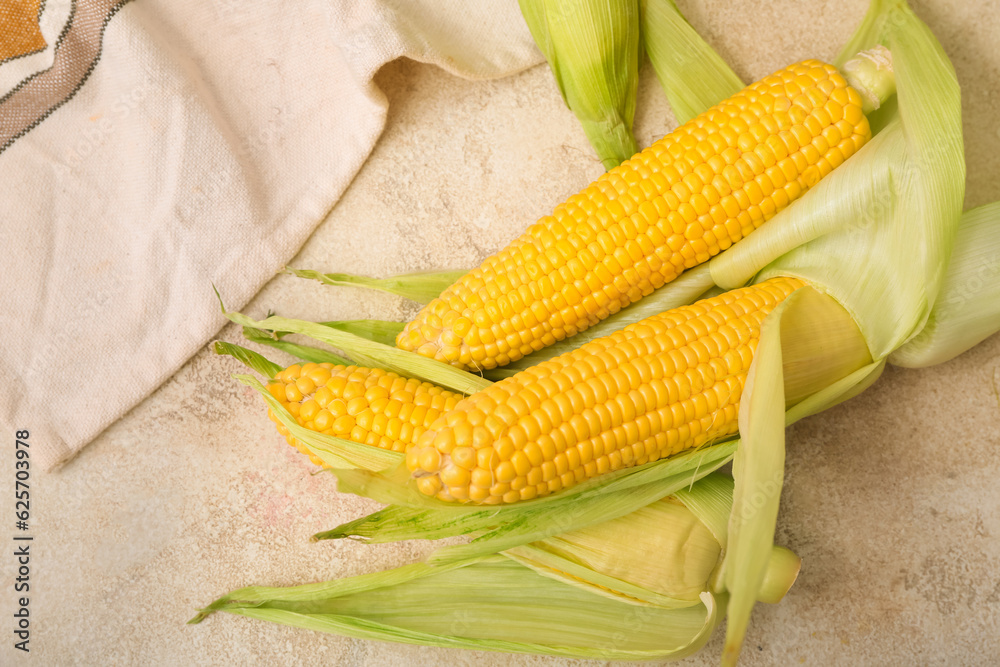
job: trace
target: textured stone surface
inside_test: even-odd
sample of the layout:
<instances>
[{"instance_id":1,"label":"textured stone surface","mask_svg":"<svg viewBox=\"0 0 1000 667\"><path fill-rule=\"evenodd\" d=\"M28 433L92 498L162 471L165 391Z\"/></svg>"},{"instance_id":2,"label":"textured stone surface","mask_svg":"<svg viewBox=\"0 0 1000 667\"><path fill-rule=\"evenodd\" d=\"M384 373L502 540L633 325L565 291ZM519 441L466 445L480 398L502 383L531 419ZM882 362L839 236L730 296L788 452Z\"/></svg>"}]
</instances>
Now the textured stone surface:
<instances>
[{"instance_id":1,"label":"textured stone surface","mask_svg":"<svg viewBox=\"0 0 1000 667\"><path fill-rule=\"evenodd\" d=\"M229 378L238 364L205 351L62 470L33 480L32 657L37 664L433 664L569 665L572 661L442 650L342 639L222 614L198 626L184 626L197 607L234 588L249 584L290 585L375 571L418 560L431 549L428 543L370 546L353 543L309 544L309 535L375 509L372 502L337 493L329 476L319 475L275 433L255 395ZM1000 653L1000 416L1000 336L948 363L921 371L891 369L862 397L789 428L787 477L777 538L805 559L800 579L781 605L756 607L744 654L744 664L993 664ZM602 171L581 132L564 106L545 66L496 82L463 82L429 66L397 61L377 76L391 104L387 129L371 158L335 209L291 264L298 267L383 275L412 270L471 266ZM865 2L723 2L680 2L692 21L745 79L757 78L799 57L832 58L864 12ZM963 89L969 180L967 206L1000 199L1000 143L995 106L1000 97L1000 5L926 0L915 4L952 57ZM246 310L259 317L271 309L291 317L404 319L416 311L395 297L277 276ZM644 146L674 127L673 119L648 67L644 68L635 133ZM15 598L13 558L0 555L0 629L9 628ZM721 633L688 665L716 664ZM13 664L12 636L3 629L0 663ZM0 458L5 471L13 470L9 444ZM238 341L240 332L228 326L220 337Z\"/></svg>"}]
</instances>

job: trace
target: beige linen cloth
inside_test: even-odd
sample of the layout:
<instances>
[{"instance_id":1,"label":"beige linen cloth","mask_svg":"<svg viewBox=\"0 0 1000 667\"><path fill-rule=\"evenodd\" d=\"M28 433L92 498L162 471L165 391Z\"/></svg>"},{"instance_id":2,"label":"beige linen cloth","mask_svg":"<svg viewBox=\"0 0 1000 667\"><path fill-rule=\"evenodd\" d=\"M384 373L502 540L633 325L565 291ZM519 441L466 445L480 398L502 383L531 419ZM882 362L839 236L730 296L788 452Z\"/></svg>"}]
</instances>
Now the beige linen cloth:
<instances>
[{"instance_id":1,"label":"beige linen cloth","mask_svg":"<svg viewBox=\"0 0 1000 667\"><path fill-rule=\"evenodd\" d=\"M385 123L387 102L371 79L382 64L401 56L436 64L460 77L485 78L508 75L542 61L513 0L301 0L295 3L235 0L0 0L0 287L5 298L0 315L0 417L7 439L18 429L30 429L34 464L50 469L65 461L162 383L216 334L224 322L211 287L217 286L231 308L240 308L290 259L339 198L372 149Z\"/></svg>"}]
</instances>

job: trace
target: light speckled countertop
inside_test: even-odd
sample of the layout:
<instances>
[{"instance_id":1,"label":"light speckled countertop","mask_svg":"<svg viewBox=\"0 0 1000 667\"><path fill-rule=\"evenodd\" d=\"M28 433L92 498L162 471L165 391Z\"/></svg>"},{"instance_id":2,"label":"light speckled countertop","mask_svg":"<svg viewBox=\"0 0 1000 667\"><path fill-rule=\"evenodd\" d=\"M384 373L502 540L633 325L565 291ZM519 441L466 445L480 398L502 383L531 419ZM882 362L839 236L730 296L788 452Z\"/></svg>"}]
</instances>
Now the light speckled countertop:
<instances>
[{"instance_id":1,"label":"light speckled countertop","mask_svg":"<svg viewBox=\"0 0 1000 667\"><path fill-rule=\"evenodd\" d=\"M203 350L151 396L58 472L35 476L31 663L42 664L426 664L569 665L572 661L442 650L345 639L219 614L194 627L183 624L201 606L232 589L250 584L290 585L375 571L418 560L432 548L428 543L367 546L351 542L310 544L309 535L376 509L374 502L336 493L331 476L320 475L274 431L257 396L228 377L238 364ZM1000 656L1000 395L1000 336L946 364L919 372L891 368L860 398L789 428L787 474L777 539L804 557L801 577L782 604L757 606L744 651L744 664L996 664ZM387 129L355 183L290 265L381 276L418 269L469 267L507 242L529 223L602 172L544 65L492 83L461 81L432 67L405 61L386 66L376 80L391 102ZM865 11L866 2L723 2L679 2L691 21L747 81L798 58L832 58ZM914 1L954 61L963 90L969 207L1000 199L1000 134L995 106L1000 100L1000 2ZM258 317L268 310L307 319L408 318L416 309L395 297L354 289L335 289L283 275L273 279L244 311ZM648 66L643 69L635 131L644 146L674 127L672 116ZM0 558L0 627L9 628L15 599L13 558ZM715 665L722 645L719 632L704 651L685 664ZM16 664L10 631L3 629L0 664ZM239 341L239 330L229 325L220 338ZM9 448L3 448L3 470L13 470Z\"/></svg>"}]
</instances>

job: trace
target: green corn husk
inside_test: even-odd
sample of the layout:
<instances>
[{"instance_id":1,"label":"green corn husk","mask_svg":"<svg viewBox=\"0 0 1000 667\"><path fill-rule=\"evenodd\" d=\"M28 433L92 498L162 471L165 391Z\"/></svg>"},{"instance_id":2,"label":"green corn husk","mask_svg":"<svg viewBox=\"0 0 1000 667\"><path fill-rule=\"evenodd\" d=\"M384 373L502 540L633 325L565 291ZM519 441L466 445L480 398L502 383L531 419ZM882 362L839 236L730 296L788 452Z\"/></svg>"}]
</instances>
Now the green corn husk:
<instances>
[{"instance_id":1,"label":"green corn husk","mask_svg":"<svg viewBox=\"0 0 1000 667\"><path fill-rule=\"evenodd\" d=\"M283 369L280 365L272 362L258 353L243 347L223 341L215 341L212 346L213 351L219 355L225 355L233 357L253 370L268 378L272 378Z\"/></svg>"},{"instance_id":2,"label":"green corn husk","mask_svg":"<svg viewBox=\"0 0 1000 667\"><path fill-rule=\"evenodd\" d=\"M664 499L637 510L626 517L512 549L507 552L515 560L537 571L560 573L575 579L583 579L588 570L600 573L587 581L598 595L622 595L649 603L671 606L686 606L697 599L705 589L721 553L721 545L715 537L682 503ZM636 539L638 533L623 524L626 519L634 519L636 524L648 526L641 541ZM607 546L623 544L635 545L625 553ZM671 563L673 567L663 568L663 562Z\"/></svg>"},{"instance_id":3,"label":"green corn husk","mask_svg":"<svg viewBox=\"0 0 1000 667\"><path fill-rule=\"evenodd\" d=\"M964 352L1000 330L1000 201L965 212L961 219L947 273L927 323L921 331L889 356L889 363L906 367L923 367L945 362Z\"/></svg>"},{"instance_id":4,"label":"green corn husk","mask_svg":"<svg viewBox=\"0 0 1000 667\"><path fill-rule=\"evenodd\" d=\"M300 270L289 267L285 271L300 278L316 280L326 285L338 286L362 287L394 294L424 304L428 303L467 272L463 270L407 273L382 279L376 279L342 273L323 273L313 270Z\"/></svg>"},{"instance_id":5,"label":"green corn husk","mask_svg":"<svg viewBox=\"0 0 1000 667\"><path fill-rule=\"evenodd\" d=\"M673 0L642 0L642 31L647 54L674 112L677 122L682 124L744 88L744 84L713 49L704 41L683 17Z\"/></svg>"},{"instance_id":6,"label":"green corn husk","mask_svg":"<svg viewBox=\"0 0 1000 667\"><path fill-rule=\"evenodd\" d=\"M247 341L275 348L305 361L316 363L331 363L341 365L350 365L350 360L334 353L317 347L298 344L283 339L286 334L279 332L266 331L243 325L242 332L244 337Z\"/></svg>"},{"instance_id":7,"label":"green corn husk","mask_svg":"<svg viewBox=\"0 0 1000 667\"><path fill-rule=\"evenodd\" d=\"M242 328L244 338L248 341L273 347L305 361L315 363L332 363L338 365L351 365L350 360L327 350L311 346L299 344L284 340L286 333L263 330L246 326ZM349 333L362 338L385 345L394 345L395 337L404 327L404 323L380 320L349 320L341 321L318 322L318 324Z\"/></svg>"},{"instance_id":8,"label":"green corn husk","mask_svg":"<svg viewBox=\"0 0 1000 667\"><path fill-rule=\"evenodd\" d=\"M666 609L618 602L540 574L501 555L441 567L412 565L381 573L292 589L256 587L237 590L205 610L193 623L216 610L297 627L351 637L437 647L536 654L585 659L647 660L685 657L699 650L709 637L718 620L719 602L708 592L698 606Z\"/></svg>"},{"instance_id":9,"label":"green corn husk","mask_svg":"<svg viewBox=\"0 0 1000 667\"><path fill-rule=\"evenodd\" d=\"M395 344L396 337L404 329L405 323L380 320L365 319L367 320L353 320L320 322L325 326L349 333L372 341L391 346Z\"/></svg>"},{"instance_id":10,"label":"green corn husk","mask_svg":"<svg viewBox=\"0 0 1000 667\"><path fill-rule=\"evenodd\" d=\"M259 322L242 314L227 310L220 297L220 307L224 315L231 321L246 328L272 332L276 335L293 333L305 335L315 340L343 350L356 364L372 368L381 368L407 376L430 382L459 393L470 394L490 386L491 382L480 377L429 358L369 339L341 329L319 323L270 315Z\"/></svg>"},{"instance_id":11,"label":"green corn husk","mask_svg":"<svg viewBox=\"0 0 1000 667\"><path fill-rule=\"evenodd\" d=\"M784 468L784 383L782 375L781 318L783 311L793 307L800 290L777 307L762 325L760 340L745 385L739 413L741 444L734 457L733 472L736 483L734 491L734 511L729 523L732 538L723 569L725 586L734 592L728 610L726 641L722 660L723 664L735 664L757 592L764 579L764 572L775 529L781 485L781 472Z\"/></svg>"},{"instance_id":12,"label":"green corn husk","mask_svg":"<svg viewBox=\"0 0 1000 667\"><path fill-rule=\"evenodd\" d=\"M478 534L472 542L440 548L431 557L431 563L442 563L495 553L568 531L581 529L624 516L660 499L685 489L731 460L736 448L734 440L691 451L641 467L617 471L600 480L590 480L553 495L503 507L458 505L423 496L411 485L402 486L386 476L363 470L334 470L339 490L369 497L389 506L373 514L317 535L313 539L359 538L373 543L409 539L435 539L456 535Z\"/></svg>"},{"instance_id":13,"label":"green corn husk","mask_svg":"<svg viewBox=\"0 0 1000 667\"><path fill-rule=\"evenodd\" d=\"M699 649L719 621L720 602L726 596L714 574L726 545L726 520L732 500L733 480L712 474L672 498L662 499L620 518L586 529L564 533L495 555L469 558L442 565L410 565L386 572L292 588L247 588L232 592L205 608L192 622L199 622L212 612L222 611L348 636L436 646L533 653L552 656L623 660L681 658ZM779 601L795 580L801 561L787 549L775 548L762 598ZM633 545L623 552L621 544Z\"/></svg>"},{"instance_id":14,"label":"green corn husk","mask_svg":"<svg viewBox=\"0 0 1000 667\"><path fill-rule=\"evenodd\" d=\"M632 132L638 80L640 30L638 0L518 0L522 13L534 39L548 62L567 106L573 111L606 169L612 169L639 151Z\"/></svg>"}]
</instances>

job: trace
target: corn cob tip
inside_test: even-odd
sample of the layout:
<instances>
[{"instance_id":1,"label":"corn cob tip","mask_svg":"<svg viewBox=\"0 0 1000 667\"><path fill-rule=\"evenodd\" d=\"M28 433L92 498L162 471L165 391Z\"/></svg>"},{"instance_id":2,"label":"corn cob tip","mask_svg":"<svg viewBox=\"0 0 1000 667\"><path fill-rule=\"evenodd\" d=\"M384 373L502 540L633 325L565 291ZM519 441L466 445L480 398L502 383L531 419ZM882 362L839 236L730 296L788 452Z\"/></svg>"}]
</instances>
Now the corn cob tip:
<instances>
[{"instance_id":1,"label":"corn cob tip","mask_svg":"<svg viewBox=\"0 0 1000 667\"><path fill-rule=\"evenodd\" d=\"M876 45L874 48L862 51L844 64L842 68L845 79L861 95L863 102L862 110L866 115L877 109L896 92L894 71L891 51L882 45Z\"/></svg>"}]
</instances>

